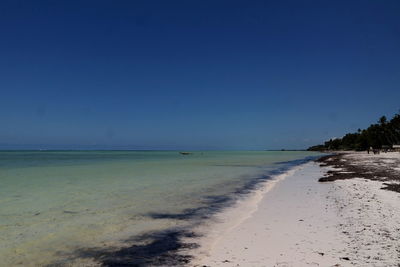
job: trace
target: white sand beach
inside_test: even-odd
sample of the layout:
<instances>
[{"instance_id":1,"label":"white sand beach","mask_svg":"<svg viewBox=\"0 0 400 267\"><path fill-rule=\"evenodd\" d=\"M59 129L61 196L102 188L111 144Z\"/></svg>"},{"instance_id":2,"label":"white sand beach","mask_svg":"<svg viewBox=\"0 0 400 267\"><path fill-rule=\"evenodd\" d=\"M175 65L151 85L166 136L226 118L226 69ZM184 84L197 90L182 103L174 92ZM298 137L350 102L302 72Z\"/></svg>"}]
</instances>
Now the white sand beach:
<instances>
[{"instance_id":1,"label":"white sand beach","mask_svg":"<svg viewBox=\"0 0 400 267\"><path fill-rule=\"evenodd\" d=\"M384 182L356 178L324 183L317 182L331 167L320 167L318 163L310 162L296 169L286 176L265 184L265 188L223 213L218 215L214 223L209 225L201 247L196 253L195 266L397 266L400 262L400 248L398 240L400 239L400 193L381 189ZM353 165L373 160L380 161L374 164L380 168L386 168L385 162L392 164L400 159L400 153L388 153L378 155L350 154L344 155L343 161L351 161Z\"/></svg>"}]
</instances>

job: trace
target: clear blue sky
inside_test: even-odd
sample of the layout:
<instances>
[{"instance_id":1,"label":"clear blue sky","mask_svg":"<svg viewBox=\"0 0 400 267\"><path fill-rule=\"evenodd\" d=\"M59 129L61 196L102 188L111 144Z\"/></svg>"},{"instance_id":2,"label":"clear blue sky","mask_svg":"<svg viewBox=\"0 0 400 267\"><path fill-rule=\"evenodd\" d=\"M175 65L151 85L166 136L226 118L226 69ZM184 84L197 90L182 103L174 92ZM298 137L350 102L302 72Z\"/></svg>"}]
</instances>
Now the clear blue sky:
<instances>
[{"instance_id":1,"label":"clear blue sky","mask_svg":"<svg viewBox=\"0 0 400 267\"><path fill-rule=\"evenodd\" d=\"M400 109L400 1L126 1L21 1L9 0L0 2L0 148L109 148L148 149L262 149L303 148L369 125L383 115L390 117Z\"/></svg>"}]
</instances>

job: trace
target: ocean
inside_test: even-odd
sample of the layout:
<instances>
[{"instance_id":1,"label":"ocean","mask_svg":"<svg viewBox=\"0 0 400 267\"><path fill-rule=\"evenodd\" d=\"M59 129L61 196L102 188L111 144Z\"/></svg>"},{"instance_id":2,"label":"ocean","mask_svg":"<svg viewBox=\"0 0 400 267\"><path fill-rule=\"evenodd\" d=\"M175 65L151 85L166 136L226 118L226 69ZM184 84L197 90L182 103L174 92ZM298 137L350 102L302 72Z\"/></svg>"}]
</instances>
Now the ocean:
<instances>
[{"instance_id":1,"label":"ocean","mask_svg":"<svg viewBox=\"0 0 400 267\"><path fill-rule=\"evenodd\" d=\"M176 151L0 151L0 265L15 266L75 265L80 266L101 263L105 265L105 251L116 251L133 246L137 247L151 241L138 238L154 233L162 233L170 230L190 227L194 221L198 223L233 202L238 195L244 195L255 188L258 182L266 180L294 166L318 156L318 153L301 151L196 151L188 155L183 155Z\"/></svg>"}]
</instances>

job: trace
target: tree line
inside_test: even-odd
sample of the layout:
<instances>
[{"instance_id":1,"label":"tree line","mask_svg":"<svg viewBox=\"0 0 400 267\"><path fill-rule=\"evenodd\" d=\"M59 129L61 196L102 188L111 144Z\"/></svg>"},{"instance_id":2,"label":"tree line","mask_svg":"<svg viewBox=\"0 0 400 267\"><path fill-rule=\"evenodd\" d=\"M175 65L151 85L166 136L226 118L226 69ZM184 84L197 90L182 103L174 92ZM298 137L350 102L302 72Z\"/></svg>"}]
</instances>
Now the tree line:
<instances>
[{"instance_id":1,"label":"tree line","mask_svg":"<svg viewBox=\"0 0 400 267\"><path fill-rule=\"evenodd\" d=\"M375 149L390 148L396 144L400 144L400 114L395 114L391 120L387 120L386 116L382 116L377 123L371 125L366 129L358 129L358 131L354 133L348 133L341 138L330 139L323 144L310 147L307 149L311 151L334 150L356 150L360 151L369 149L371 147Z\"/></svg>"}]
</instances>

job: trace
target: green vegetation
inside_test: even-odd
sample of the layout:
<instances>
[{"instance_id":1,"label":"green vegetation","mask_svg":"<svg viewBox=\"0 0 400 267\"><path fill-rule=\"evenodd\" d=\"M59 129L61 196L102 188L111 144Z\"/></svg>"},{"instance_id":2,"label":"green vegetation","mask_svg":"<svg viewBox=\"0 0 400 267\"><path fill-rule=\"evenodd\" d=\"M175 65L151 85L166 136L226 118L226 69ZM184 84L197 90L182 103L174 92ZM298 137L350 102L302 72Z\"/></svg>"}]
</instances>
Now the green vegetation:
<instances>
[{"instance_id":1,"label":"green vegetation","mask_svg":"<svg viewBox=\"0 0 400 267\"><path fill-rule=\"evenodd\" d=\"M366 150L371 147L376 149L387 148L391 148L395 144L400 144L400 114L395 114L393 118L389 122L385 116L382 116L376 124L371 124L368 128L363 130L359 129L356 133L347 133L344 137L335 139L331 139L327 141L322 145L315 145L307 149L311 151L332 150Z\"/></svg>"}]
</instances>

